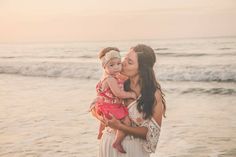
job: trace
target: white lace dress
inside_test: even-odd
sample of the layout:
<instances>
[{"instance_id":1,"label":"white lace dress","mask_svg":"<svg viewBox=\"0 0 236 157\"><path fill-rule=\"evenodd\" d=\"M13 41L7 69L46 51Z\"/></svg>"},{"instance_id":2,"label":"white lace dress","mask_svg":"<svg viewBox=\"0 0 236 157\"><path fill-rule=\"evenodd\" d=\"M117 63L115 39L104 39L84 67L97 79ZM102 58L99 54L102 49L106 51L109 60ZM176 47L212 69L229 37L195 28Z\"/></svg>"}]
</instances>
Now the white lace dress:
<instances>
[{"instance_id":1,"label":"white lace dress","mask_svg":"<svg viewBox=\"0 0 236 157\"><path fill-rule=\"evenodd\" d=\"M153 118L148 120L143 120L142 115L142 114L138 112L137 107L137 102L135 101L131 103L130 103L128 107L129 112L129 116L132 121L132 126L144 126L148 128L148 132L146 136L146 140L139 138L135 138L132 136L126 136L122 143L123 146L127 153L125 154L119 152L115 149L112 146L115 136L115 132L110 128L107 127L104 131L103 134L102 138L100 142L99 151L99 157L149 157L150 153L154 153L155 152L159 137L160 133L160 127Z\"/></svg>"}]
</instances>

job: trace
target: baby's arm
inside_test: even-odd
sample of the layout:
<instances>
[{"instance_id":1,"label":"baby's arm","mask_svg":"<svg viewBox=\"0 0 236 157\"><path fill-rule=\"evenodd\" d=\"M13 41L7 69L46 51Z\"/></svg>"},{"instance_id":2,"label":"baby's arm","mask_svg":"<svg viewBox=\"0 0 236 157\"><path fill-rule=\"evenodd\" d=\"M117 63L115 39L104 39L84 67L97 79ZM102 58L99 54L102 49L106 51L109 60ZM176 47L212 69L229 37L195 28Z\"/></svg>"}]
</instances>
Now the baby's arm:
<instances>
[{"instance_id":1,"label":"baby's arm","mask_svg":"<svg viewBox=\"0 0 236 157\"><path fill-rule=\"evenodd\" d=\"M123 124L130 126L131 125L131 121L129 117L127 116L123 119L122 120Z\"/></svg>"},{"instance_id":2,"label":"baby's arm","mask_svg":"<svg viewBox=\"0 0 236 157\"><path fill-rule=\"evenodd\" d=\"M122 98L120 99L131 98L136 99L136 94L133 92L127 92L121 89L120 88L116 79L112 77L108 77L107 80L108 85L110 88L113 94L117 97Z\"/></svg>"}]
</instances>

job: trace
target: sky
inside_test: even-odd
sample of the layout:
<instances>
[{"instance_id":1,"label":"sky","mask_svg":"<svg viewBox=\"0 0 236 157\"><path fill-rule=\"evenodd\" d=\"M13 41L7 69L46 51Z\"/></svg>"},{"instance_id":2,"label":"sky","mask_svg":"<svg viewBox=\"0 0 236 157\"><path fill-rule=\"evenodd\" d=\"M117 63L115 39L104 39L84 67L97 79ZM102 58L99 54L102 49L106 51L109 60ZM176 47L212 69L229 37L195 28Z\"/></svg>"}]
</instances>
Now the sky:
<instances>
[{"instance_id":1,"label":"sky","mask_svg":"<svg viewBox=\"0 0 236 157\"><path fill-rule=\"evenodd\" d=\"M34 42L41 41L45 42L50 41L91 41L122 40L145 39L180 38L206 37L223 36L236 36L236 0L0 0L0 42Z\"/></svg>"}]
</instances>

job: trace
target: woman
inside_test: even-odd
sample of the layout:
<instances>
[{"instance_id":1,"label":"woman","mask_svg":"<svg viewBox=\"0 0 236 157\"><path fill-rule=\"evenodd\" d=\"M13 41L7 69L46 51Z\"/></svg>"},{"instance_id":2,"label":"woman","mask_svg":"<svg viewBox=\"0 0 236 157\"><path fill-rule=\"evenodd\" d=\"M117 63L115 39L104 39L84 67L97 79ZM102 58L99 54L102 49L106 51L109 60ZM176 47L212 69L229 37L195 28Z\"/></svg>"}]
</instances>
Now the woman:
<instances>
[{"instance_id":1,"label":"woman","mask_svg":"<svg viewBox=\"0 0 236 157\"><path fill-rule=\"evenodd\" d=\"M155 152L158 140L160 133L160 129L162 118L165 114L166 107L165 102L161 88L159 84L156 80L154 72L153 67L156 61L155 53L151 47L144 45L140 44L130 49L124 60L122 64L123 68L122 70L122 74L128 77L124 85L126 91L134 91L139 97L135 100L129 99L124 103L128 105L129 115L132 125L128 126L123 124L113 116L110 120L99 116L92 110L93 115L96 117L107 126L102 137L99 149L99 157L149 157L151 153ZM114 141L115 135L114 129L119 129L127 134L122 144L127 153L125 154L120 153L112 148L112 142Z\"/></svg>"}]
</instances>

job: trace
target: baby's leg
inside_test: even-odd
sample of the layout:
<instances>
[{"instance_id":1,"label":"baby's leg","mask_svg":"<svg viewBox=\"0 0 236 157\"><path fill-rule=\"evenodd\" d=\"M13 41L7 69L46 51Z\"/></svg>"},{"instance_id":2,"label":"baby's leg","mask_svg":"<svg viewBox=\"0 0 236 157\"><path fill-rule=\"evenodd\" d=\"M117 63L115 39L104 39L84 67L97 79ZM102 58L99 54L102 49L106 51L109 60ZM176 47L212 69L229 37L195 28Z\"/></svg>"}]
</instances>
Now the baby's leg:
<instances>
[{"instance_id":1,"label":"baby's leg","mask_svg":"<svg viewBox=\"0 0 236 157\"><path fill-rule=\"evenodd\" d=\"M121 143L125 137L126 135L123 131L119 130L117 130L115 140L113 144L113 147L117 149L118 151L122 153L126 153L126 152L121 144ZM128 116L126 116L122 121L124 124L129 125L130 125L131 122L130 121Z\"/></svg>"},{"instance_id":2,"label":"baby's leg","mask_svg":"<svg viewBox=\"0 0 236 157\"><path fill-rule=\"evenodd\" d=\"M105 125L102 123L101 122L99 126L99 130L98 134L97 139L101 139L102 135L103 135L102 131L105 129Z\"/></svg>"}]
</instances>

